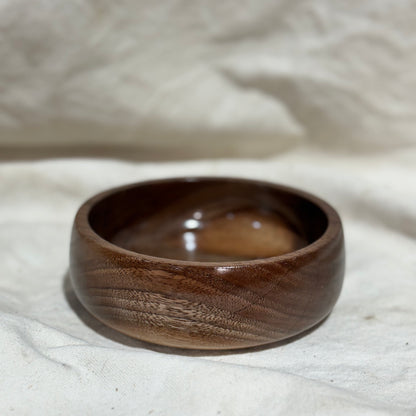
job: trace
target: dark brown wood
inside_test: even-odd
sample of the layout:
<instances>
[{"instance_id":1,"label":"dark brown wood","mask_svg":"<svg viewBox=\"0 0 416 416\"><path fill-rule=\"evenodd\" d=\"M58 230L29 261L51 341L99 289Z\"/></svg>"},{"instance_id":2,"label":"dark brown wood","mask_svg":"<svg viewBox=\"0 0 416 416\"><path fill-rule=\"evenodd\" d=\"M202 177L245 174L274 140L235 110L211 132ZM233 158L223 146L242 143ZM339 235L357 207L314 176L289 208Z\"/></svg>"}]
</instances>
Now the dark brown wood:
<instances>
[{"instance_id":1,"label":"dark brown wood","mask_svg":"<svg viewBox=\"0 0 416 416\"><path fill-rule=\"evenodd\" d=\"M136 338L159 344L185 348L214 349L241 348L274 342L297 334L313 326L329 314L340 294L344 272L344 242L341 221L335 210L322 200L299 190L264 182L226 178L183 178L145 182L118 188L97 195L81 206L74 222L71 245L70 272L75 291L83 305L97 318L112 328Z\"/></svg>"}]
</instances>

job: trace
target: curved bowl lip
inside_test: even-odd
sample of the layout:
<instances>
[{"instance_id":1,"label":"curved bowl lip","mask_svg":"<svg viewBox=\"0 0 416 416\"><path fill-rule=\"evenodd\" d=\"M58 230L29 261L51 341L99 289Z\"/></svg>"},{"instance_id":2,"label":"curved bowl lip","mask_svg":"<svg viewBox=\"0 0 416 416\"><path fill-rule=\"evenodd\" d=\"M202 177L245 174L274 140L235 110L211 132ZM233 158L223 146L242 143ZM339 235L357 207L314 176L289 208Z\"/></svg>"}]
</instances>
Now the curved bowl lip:
<instances>
[{"instance_id":1,"label":"curved bowl lip","mask_svg":"<svg viewBox=\"0 0 416 416\"><path fill-rule=\"evenodd\" d=\"M174 266L190 266L222 269L263 265L271 263L291 261L304 256L318 252L339 236L342 232L342 224L338 213L330 204L312 194L296 188L271 182L240 177L206 176L188 176L183 177L170 177L162 179L146 180L111 188L95 195L84 202L79 208L75 217L74 224L81 236L103 248L133 260L146 261L150 263L159 263ZM247 260L216 262L192 261L153 256L132 251L114 244L100 236L90 225L89 216L92 208L98 203L109 196L116 193L137 187L174 182L204 182L206 181L219 181L250 184L263 187L273 188L285 192L291 193L303 198L316 205L323 211L327 218L327 228L319 238L306 246L291 252L276 256Z\"/></svg>"}]
</instances>

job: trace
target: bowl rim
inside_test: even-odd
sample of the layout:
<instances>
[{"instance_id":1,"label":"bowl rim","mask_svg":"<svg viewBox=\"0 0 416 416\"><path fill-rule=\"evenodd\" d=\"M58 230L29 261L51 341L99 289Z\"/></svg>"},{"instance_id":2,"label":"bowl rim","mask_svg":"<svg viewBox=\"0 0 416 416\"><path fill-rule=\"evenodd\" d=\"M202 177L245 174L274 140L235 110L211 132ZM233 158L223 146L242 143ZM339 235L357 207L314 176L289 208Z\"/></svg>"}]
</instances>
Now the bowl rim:
<instances>
[{"instance_id":1,"label":"bowl rim","mask_svg":"<svg viewBox=\"0 0 416 416\"><path fill-rule=\"evenodd\" d=\"M74 227L78 231L79 235L105 249L131 259L153 263L160 263L172 266L185 266L224 269L262 265L271 263L291 261L301 257L315 253L323 249L335 239L343 233L342 223L339 214L329 203L310 193L293 187L272 182L242 177L208 176L185 176L181 177L170 177L158 179L145 180L124 185L114 187L98 193L86 200L77 211L74 221ZM115 244L100 236L92 227L89 220L90 212L95 205L111 195L123 191L141 186L175 182L200 182L213 180L218 181L242 183L271 188L296 195L307 200L320 208L327 218L327 227L321 236L311 243L299 249L280 255L255 259L232 261L219 261L215 262L173 259L148 255L129 250Z\"/></svg>"}]
</instances>

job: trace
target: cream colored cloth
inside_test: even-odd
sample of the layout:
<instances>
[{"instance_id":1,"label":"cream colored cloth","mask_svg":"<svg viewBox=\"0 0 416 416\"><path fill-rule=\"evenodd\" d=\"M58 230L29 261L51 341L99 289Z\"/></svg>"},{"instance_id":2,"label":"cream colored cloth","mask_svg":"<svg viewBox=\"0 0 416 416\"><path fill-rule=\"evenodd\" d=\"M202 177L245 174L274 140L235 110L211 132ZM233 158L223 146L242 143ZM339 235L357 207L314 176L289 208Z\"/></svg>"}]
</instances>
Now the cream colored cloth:
<instances>
[{"instance_id":1,"label":"cream colored cloth","mask_svg":"<svg viewBox=\"0 0 416 416\"><path fill-rule=\"evenodd\" d=\"M98 160L68 160L1 164L0 169L0 285L0 415L236 415L240 416L265 415L413 415L416 409L416 264L415 260L416 214L416 149L369 156L339 156L327 153L296 150L265 161L244 160L232 161L224 160L161 164L143 164ZM185 175L220 175L256 178L293 185L315 193L332 203L339 211L344 222L347 254L347 265L344 288L335 309L327 320L313 331L296 340L266 349L253 349L243 353L216 354L180 351L144 344L105 328L87 313L77 301L68 281L68 254L71 223L76 210L85 198L108 187L149 178Z\"/></svg>"},{"instance_id":2,"label":"cream colored cloth","mask_svg":"<svg viewBox=\"0 0 416 416\"><path fill-rule=\"evenodd\" d=\"M0 153L16 155L16 148L38 154L83 154L76 146L111 157L113 146L124 148L123 155L143 160L169 157L264 156L301 143L335 149L373 151L380 148L389 149L414 143L416 132L416 40L415 36L416 2L409 0L250 0L242 2L234 0L163 1L145 0L38 0L35 7L32 0L1 0L0 8Z\"/></svg>"}]
</instances>

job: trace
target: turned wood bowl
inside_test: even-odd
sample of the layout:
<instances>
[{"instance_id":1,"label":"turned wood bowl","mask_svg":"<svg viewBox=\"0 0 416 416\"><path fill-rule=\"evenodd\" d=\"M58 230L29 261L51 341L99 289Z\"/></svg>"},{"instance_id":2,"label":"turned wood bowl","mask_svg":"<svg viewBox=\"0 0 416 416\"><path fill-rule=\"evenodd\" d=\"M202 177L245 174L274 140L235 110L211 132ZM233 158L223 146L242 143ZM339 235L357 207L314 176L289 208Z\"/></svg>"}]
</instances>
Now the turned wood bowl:
<instances>
[{"instance_id":1,"label":"turned wood bowl","mask_svg":"<svg viewBox=\"0 0 416 416\"><path fill-rule=\"evenodd\" d=\"M81 206L75 218L71 241L70 274L75 292L87 310L106 325L130 336L153 343L175 347L205 349L233 349L271 343L297 334L315 325L330 313L340 293L344 271L344 240L340 218L332 207L317 197L289 187L257 181L231 178L179 178L144 182L113 189L93 197Z\"/></svg>"}]
</instances>

